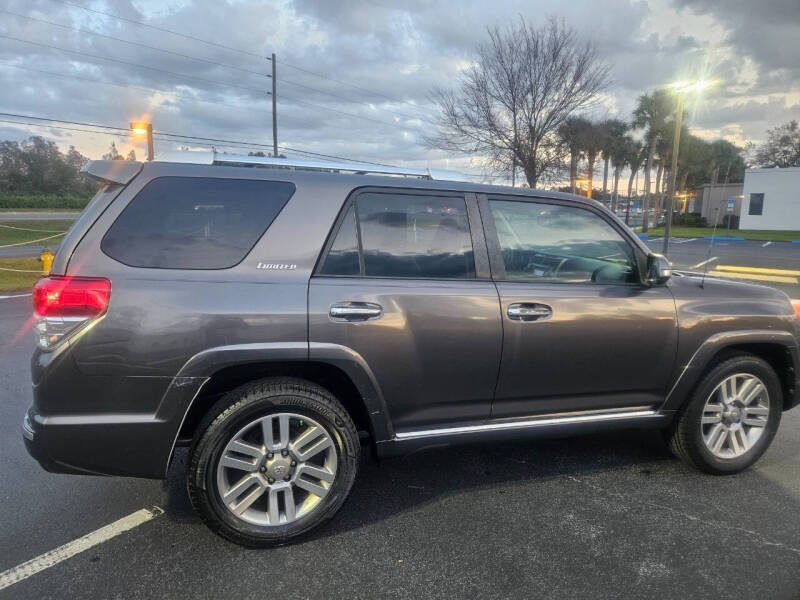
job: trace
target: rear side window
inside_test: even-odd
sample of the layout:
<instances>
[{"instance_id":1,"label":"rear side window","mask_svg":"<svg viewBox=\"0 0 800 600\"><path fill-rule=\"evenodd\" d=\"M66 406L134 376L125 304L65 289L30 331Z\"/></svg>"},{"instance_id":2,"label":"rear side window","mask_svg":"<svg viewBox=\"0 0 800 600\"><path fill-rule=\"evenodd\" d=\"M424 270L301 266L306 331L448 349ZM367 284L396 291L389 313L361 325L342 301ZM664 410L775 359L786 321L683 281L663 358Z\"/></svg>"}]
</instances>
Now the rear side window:
<instances>
[{"instance_id":1,"label":"rear side window","mask_svg":"<svg viewBox=\"0 0 800 600\"><path fill-rule=\"evenodd\" d=\"M412 278L475 278L475 270L473 252L465 201L463 197L378 193L365 193L358 196L344 219L320 272L327 275L361 275L369 277ZM352 252L354 241L357 245L358 254Z\"/></svg>"},{"instance_id":2,"label":"rear side window","mask_svg":"<svg viewBox=\"0 0 800 600\"><path fill-rule=\"evenodd\" d=\"M100 248L109 256L129 266L151 268L192 269L222 269L231 267L242 261L289 200L295 189L292 183L251 180L182 177L160 177L148 183L126 207L103 238Z\"/></svg>"}]
</instances>

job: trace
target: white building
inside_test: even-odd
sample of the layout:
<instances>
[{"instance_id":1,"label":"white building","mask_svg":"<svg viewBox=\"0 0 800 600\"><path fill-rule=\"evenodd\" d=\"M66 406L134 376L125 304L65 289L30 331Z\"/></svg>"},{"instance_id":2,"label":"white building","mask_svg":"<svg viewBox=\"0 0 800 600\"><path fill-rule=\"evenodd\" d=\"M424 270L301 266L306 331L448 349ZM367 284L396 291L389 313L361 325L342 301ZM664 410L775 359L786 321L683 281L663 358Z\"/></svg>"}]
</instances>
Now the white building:
<instances>
[{"instance_id":1,"label":"white building","mask_svg":"<svg viewBox=\"0 0 800 600\"><path fill-rule=\"evenodd\" d=\"M800 167L786 168L750 169L745 172L742 206L739 225L740 229L770 230L800 230Z\"/></svg>"}]
</instances>

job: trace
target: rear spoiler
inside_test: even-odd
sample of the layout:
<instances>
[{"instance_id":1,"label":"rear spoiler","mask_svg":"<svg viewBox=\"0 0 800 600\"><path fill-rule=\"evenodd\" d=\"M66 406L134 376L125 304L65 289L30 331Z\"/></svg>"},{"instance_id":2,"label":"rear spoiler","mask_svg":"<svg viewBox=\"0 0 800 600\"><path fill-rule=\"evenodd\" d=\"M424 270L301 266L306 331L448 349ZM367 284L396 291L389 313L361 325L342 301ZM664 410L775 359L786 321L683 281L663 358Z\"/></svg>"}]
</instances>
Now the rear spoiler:
<instances>
[{"instance_id":1,"label":"rear spoiler","mask_svg":"<svg viewBox=\"0 0 800 600\"><path fill-rule=\"evenodd\" d=\"M82 167L81 172L101 182L126 185L142 170L143 163L137 161L119 160L92 160Z\"/></svg>"}]
</instances>

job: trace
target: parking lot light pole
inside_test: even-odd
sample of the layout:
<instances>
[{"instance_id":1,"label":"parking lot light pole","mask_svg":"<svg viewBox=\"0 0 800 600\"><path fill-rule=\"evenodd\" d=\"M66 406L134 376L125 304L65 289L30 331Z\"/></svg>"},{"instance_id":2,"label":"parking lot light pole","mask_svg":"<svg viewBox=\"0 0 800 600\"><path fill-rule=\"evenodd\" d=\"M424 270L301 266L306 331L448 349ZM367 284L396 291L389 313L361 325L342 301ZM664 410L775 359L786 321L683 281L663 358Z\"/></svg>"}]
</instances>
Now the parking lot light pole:
<instances>
[{"instance_id":1,"label":"parking lot light pole","mask_svg":"<svg viewBox=\"0 0 800 600\"><path fill-rule=\"evenodd\" d=\"M672 215L674 206L675 187L677 174L677 163L684 106L685 94L694 92L699 93L714 83L714 82L701 79L693 82L682 81L671 84L670 87L677 95L677 107L675 123L675 128L673 148L671 164L670 183L667 201L667 213L665 221L665 232L663 244L663 253L666 257L668 253L671 230Z\"/></svg>"}]
</instances>

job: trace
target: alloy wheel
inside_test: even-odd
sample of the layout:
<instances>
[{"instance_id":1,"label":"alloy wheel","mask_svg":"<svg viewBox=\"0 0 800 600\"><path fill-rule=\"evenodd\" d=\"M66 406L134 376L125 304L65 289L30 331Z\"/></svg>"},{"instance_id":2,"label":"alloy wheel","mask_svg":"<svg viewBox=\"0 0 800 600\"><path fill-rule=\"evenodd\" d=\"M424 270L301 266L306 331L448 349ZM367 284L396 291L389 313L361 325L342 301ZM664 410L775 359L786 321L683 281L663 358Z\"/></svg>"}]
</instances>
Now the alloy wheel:
<instances>
[{"instance_id":1,"label":"alloy wheel","mask_svg":"<svg viewBox=\"0 0 800 600\"><path fill-rule=\"evenodd\" d=\"M250 524L261 526L276 526L291 523L307 515L319 507L329 492L336 476L337 454L333 437L320 423L306 416L293 413L275 413L256 419L238 431L225 446L218 462L216 470L217 493L222 502L236 517Z\"/></svg>"},{"instance_id":2,"label":"alloy wheel","mask_svg":"<svg viewBox=\"0 0 800 600\"><path fill-rule=\"evenodd\" d=\"M723 459L739 458L752 449L766 429L769 416L769 397L767 389L761 379L749 373L738 373L727 377L717 385L706 400L701 419L701 427L703 440L707 448L715 457Z\"/></svg>"}]
</instances>

